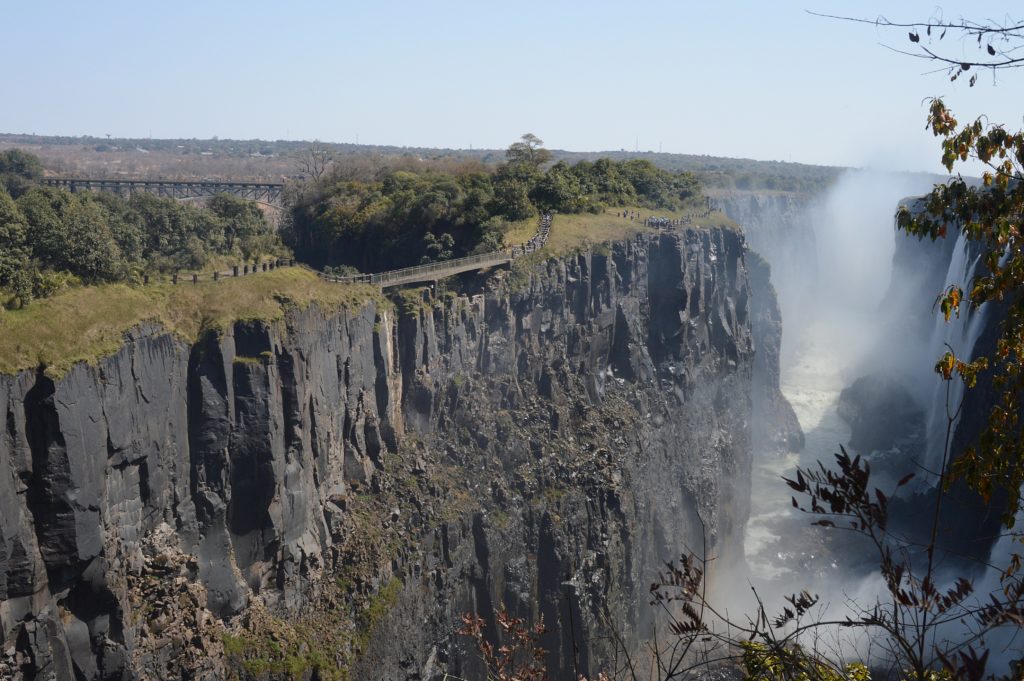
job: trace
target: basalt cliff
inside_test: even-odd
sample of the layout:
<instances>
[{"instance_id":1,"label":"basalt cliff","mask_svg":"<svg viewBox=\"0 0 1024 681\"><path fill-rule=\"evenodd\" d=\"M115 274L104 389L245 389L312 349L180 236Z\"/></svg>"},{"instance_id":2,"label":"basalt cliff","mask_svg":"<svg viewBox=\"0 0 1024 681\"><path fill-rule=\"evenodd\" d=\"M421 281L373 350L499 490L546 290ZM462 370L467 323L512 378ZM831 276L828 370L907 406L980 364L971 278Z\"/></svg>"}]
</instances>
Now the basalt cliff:
<instances>
[{"instance_id":1,"label":"basalt cliff","mask_svg":"<svg viewBox=\"0 0 1024 681\"><path fill-rule=\"evenodd\" d=\"M16 679L435 679L448 672L480 680L485 674L468 638L457 634L463 612L478 612L488 620L488 637L500 639L492 617L501 607L532 622L544 619L548 666L557 679L611 668L617 647L632 648L651 634L654 615L645 593L662 562L705 543L724 561L741 560L750 486L752 385L768 400L778 400L778 315L769 287L750 288L743 235L732 230L682 230L616 243L472 277L457 289L422 288L353 309L291 309L283 323L239 322L190 344L156 327L136 327L116 354L54 378L37 369L0 379L0 677ZM765 425L780 442L797 437L788 423ZM753 336L752 326L773 330L762 340ZM759 414L792 413L767 407Z\"/></svg>"}]
</instances>

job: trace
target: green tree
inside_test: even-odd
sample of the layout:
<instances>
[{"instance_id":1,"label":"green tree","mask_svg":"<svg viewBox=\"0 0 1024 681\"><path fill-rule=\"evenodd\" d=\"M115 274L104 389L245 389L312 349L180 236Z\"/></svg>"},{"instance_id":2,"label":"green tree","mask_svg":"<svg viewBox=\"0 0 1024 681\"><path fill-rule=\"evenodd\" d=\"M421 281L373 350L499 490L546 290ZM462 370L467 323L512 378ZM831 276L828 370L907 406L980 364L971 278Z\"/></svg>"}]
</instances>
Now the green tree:
<instances>
[{"instance_id":1,"label":"green tree","mask_svg":"<svg viewBox=\"0 0 1024 681\"><path fill-rule=\"evenodd\" d=\"M223 224L224 248L227 252L239 252L246 260L259 253L269 250L272 240L272 229L262 211L255 203L226 193L221 193L208 200L207 207Z\"/></svg>"},{"instance_id":2,"label":"green tree","mask_svg":"<svg viewBox=\"0 0 1024 681\"><path fill-rule=\"evenodd\" d=\"M97 283L123 279L125 272L125 262L111 232L107 214L102 205L89 194L76 195L63 216L64 230L67 240L64 245L63 256L54 268L68 271L89 283Z\"/></svg>"},{"instance_id":3,"label":"green tree","mask_svg":"<svg viewBox=\"0 0 1024 681\"><path fill-rule=\"evenodd\" d=\"M225 237L223 225L216 215L204 209L147 194L138 194L131 199L130 205L140 216L145 227L146 239L144 250L148 265L158 270L203 268L209 254L224 252Z\"/></svg>"},{"instance_id":4,"label":"green tree","mask_svg":"<svg viewBox=\"0 0 1024 681\"><path fill-rule=\"evenodd\" d=\"M0 187L4 188L15 200L38 183L43 175L43 168L38 158L34 155L19 149L11 149L0 152Z\"/></svg>"},{"instance_id":5,"label":"green tree","mask_svg":"<svg viewBox=\"0 0 1024 681\"><path fill-rule=\"evenodd\" d=\"M63 189L38 187L32 189L17 199L18 207L26 219L28 228L25 241L31 249L32 257L42 264L56 267L63 259L63 252L68 239L64 218L73 200L73 194Z\"/></svg>"},{"instance_id":6,"label":"green tree","mask_svg":"<svg viewBox=\"0 0 1024 681\"><path fill-rule=\"evenodd\" d=\"M62 189L34 188L20 198L17 203L27 220L26 244L31 248L32 256L42 267L69 272L90 283L114 280L123 275L125 267L121 252L112 235L106 210L91 194L73 194Z\"/></svg>"},{"instance_id":7,"label":"green tree","mask_svg":"<svg viewBox=\"0 0 1024 681\"><path fill-rule=\"evenodd\" d=\"M587 202L581 183L570 167L564 161L560 161L549 169L538 181L531 192L530 197L534 204L543 210L557 210L563 212L577 213L584 210Z\"/></svg>"},{"instance_id":8,"label":"green tree","mask_svg":"<svg viewBox=\"0 0 1024 681\"><path fill-rule=\"evenodd\" d=\"M108 193L94 194L94 199L102 206L107 216L110 232L121 253L126 265L129 270L141 269L145 263L146 228L138 212L133 209L129 203L117 195Z\"/></svg>"},{"instance_id":9,"label":"green tree","mask_svg":"<svg viewBox=\"0 0 1024 681\"><path fill-rule=\"evenodd\" d=\"M9 289L17 299L17 305L23 305L31 300L31 279L27 274L30 251L26 243L28 229L27 222L10 195L0 186L0 289Z\"/></svg>"},{"instance_id":10,"label":"green tree","mask_svg":"<svg viewBox=\"0 0 1024 681\"><path fill-rule=\"evenodd\" d=\"M496 213L504 216L512 221L525 220L536 214L536 210L530 199L530 193L539 175L512 172L504 173L499 172L495 180L493 204L493 209Z\"/></svg>"},{"instance_id":11,"label":"green tree","mask_svg":"<svg viewBox=\"0 0 1024 681\"><path fill-rule=\"evenodd\" d=\"M543 147L543 141L531 133L525 133L519 141L511 144L506 152L506 162L511 165L525 165L538 169L551 160L551 152Z\"/></svg>"}]
</instances>

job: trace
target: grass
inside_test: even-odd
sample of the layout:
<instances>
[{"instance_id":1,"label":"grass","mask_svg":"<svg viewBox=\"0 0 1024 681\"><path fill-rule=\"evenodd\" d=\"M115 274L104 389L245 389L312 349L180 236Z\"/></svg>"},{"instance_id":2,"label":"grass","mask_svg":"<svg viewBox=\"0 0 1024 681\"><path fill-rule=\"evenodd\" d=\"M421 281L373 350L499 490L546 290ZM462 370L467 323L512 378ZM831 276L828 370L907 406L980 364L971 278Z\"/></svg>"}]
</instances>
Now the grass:
<instances>
[{"instance_id":1,"label":"grass","mask_svg":"<svg viewBox=\"0 0 1024 681\"><path fill-rule=\"evenodd\" d=\"M703 203L678 211L652 210L633 206L607 208L602 213L554 214L547 245L540 251L517 258L512 265L509 281L512 290L520 290L529 284L530 274L548 258L562 256L613 241L623 241L641 233L657 233L659 229L646 227L642 221L647 217L661 217L673 219L691 216L689 227L701 229L720 228L739 230L738 225L722 213L714 212L707 217L691 217L704 210ZM632 221L617 214L631 211L638 213L641 217ZM528 229L536 230L536 221L529 222ZM527 229L527 221L523 221L521 229Z\"/></svg>"},{"instance_id":2,"label":"grass","mask_svg":"<svg viewBox=\"0 0 1024 681\"><path fill-rule=\"evenodd\" d=\"M506 246L513 246L522 244L526 242L536 234L538 226L538 218L536 217L510 223L504 235L504 242Z\"/></svg>"},{"instance_id":3,"label":"grass","mask_svg":"<svg viewBox=\"0 0 1024 681\"><path fill-rule=\"evenodd\" d=\"M558 256L601 243L628 239L640 233L656 233L658 229L648 228L643 223L643 219L650 217L680 218L699 212L703 206L678 211L655 210L627 206L610 208L599 214L557 214L553 216L552 225L548 243L545 249L548 255ZM690 226L698 228L722 227L736 230L736 224L722 213L712 213L709 217L693 218ZM641 219L631 221L627 218L619 217L617 213L632 211L639 212Z\"/></svg>"},{"instance_id":4,"label":"grass","mask_svg":"<svg viewBox=\"0 0 1024 681\"><path fill-rule=\"evenodd\" d=\"M546 248L550 255L561 255L604 242L625 240L644 232L652 233L656 230L645 227L641 220L632 221L616 216L615 210L607 209L601 214L584 213L580 214L557 214L553 216L549 238Z\"/></svg>"},{"instance_id":5,"label":"grass","mask_svg":"<svg viewBox=\"0 0 1024 681\"><path fill-rule=\"evenodd\" d=\"M315 670L318 678L328 681L338 681L345 675L334 659L334 651L317 647L315 642L308 636L298 636L287 628L283 628L278 634L280 641L261 636L223 634L222 639L226 656L245 670L247 678L272 676L293 679L306 678L309 673Z\"/></svg>"},{"instance_id":6,"label":"grass","mask_svg":"<svg viewBox=\"0 0 1024 681\"><path fill-rule=\"evenodd\" d=\"M0 373L12 374L20 370L44 366L50 376L59 377L79 361L93 363L116 352L121 346L126 332L143 322L155 322L188 342L194 342L205 331L225 329L234 321L251 319L272 322L282 319L289 308L302 309L314 304L326 309L361 306L371 299L383 301L379 290L369 285L340 285L320 280L313 271L300 267L289 267L249 276L204 283L156 284L144 287L115 284L71 289L51 298L35 301L24 309L0 312Z\"/></svg>"}]
</instances>

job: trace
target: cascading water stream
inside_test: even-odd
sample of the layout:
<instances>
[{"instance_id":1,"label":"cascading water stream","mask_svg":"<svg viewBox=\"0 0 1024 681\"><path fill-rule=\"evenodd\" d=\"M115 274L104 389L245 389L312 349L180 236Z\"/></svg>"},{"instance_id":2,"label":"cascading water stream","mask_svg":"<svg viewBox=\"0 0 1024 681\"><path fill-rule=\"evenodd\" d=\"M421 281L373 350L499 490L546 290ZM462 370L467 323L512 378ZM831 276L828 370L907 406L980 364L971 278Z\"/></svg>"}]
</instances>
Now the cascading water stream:
<instances>
[{"instance_id":1,"label":"cascading water stream","mask_svg":"<svg viewBox=\"0 0 1024 681\"><path fill-rule=\"evenodd\" d=\"M942 465L946 442L947 428L952 418L952 431L959 420L958 408L964 397L964 384L957 376L950 382L937 380L932 391L926 422L927 429L925 459L922 463L925 468L937 475ZM973 353L978 338L984 329L988 306L983 306L976 308L964 305L959 318L953 317L947 323L941 314L937 315L936 322L923 360L930 362L938 359L951 348L957 357L966 361L973 359ZM955 285L968 290L974 278L977 266L981 258L980 254L972 257L966 236L960 234L956 243L943 286L943 292Z\"/></svg>"},{"instance_id":2,"label":"cascading water stream","mask_svg":"<svg viewBox=\"0 0 1024 681\"><path fill-rule=\"evenodd\" d=\"M887 599L886 586L868 557L853 564L838 535L807 527L812 519L792 509L789 490L779 476L792 476L795 465L815 467L817 459L830 463L832 452L850 440L850 428L835 412L841 390L863 375L880 374L902 385L923 410L924 433L914 429L902 448L855 453L872 457L873 473L884 479L887 465L938 471L942 464L950 413L955 413L967 392L959 376L946 383L933 372L934 363L950 348L963 361L974 359L978 343L991 319L991 305L961 307L960 315L947 322L937 310L934 323L918 324L945 266L944 290L954 284L969 292L983 259L961 234L951 250L915 250L902 242L895 273L881 266L893 263L892 210L906 196L918 195L929 188L864 182L865 175L849 174L837 185L815 223L815 247L794 238L776 247L781 251L789 248L818 263L816 278L798 270L784 272L778 291L784 325L781 386L804 430L806 441L803 453L764 451L754 462L752 507L745 538L748 578L769 609L785 595L806 588L822 596L823 606L839 618L848 614L844 607ZM1005 536L992 547L989 569L975 570L975 597L980 604L1000 589L1000 569L1021 546ZM988 634L994 672L1022 654L1018 627L1010 626ZM861 659L872 653L873 640L847 639L845 629L836 637L836 650L845 648ZM948 589L963 572L962 564L944 560L935 581ZM942 627L941 635L951 641L964 640L971 632L958 620ZM917 482L903 489L923 493L937 478L918 472ZM750 603L735 594L731 609L750 608ZM878 283L892 283L888 290L876 289ZM1024 514L1018 515L1018 526L1024 524Z\"/></svg>"}]
</instances>

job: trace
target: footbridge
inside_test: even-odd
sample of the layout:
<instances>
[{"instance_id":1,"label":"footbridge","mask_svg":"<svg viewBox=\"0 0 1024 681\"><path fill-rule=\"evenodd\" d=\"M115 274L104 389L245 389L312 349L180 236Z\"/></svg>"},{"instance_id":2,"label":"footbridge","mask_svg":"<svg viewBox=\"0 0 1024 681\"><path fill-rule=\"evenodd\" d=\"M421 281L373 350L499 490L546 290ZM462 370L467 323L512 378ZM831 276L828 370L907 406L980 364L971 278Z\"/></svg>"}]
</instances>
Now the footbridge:
<instances>
[{"instance_id":1,"label":"footbridge","mask_svg":"<svg viewBox=\"0 0 1024 681\"><path fill-rule=\"evenodd\" d=\"M346 276L320 275L325 279L338 283L367 283L386 288L416 283L429 283L462 273L484 269L511 263L514 259L538 250L546 244L550 230L551 216L546 213L539 221L538 232L526 243L500 250L436 263L377 273Z\"/></svg>"},{"instance_id":2,"label":"footbridge","mask_svg":"<svg viewBox=\"0 0 1024 681\"><path fill-rule=\"evenodd\" d=\"M45 185L64 188L72 192L85 191L110 192L127 198L137 193L147 193L175 199L187 199L209 197L221 193L226 193L269 205L280 206L284 184L272 182L222 181L186 181L131 179L102 179L49 177L42 180Z\"/></svg>"}]
</instances>

